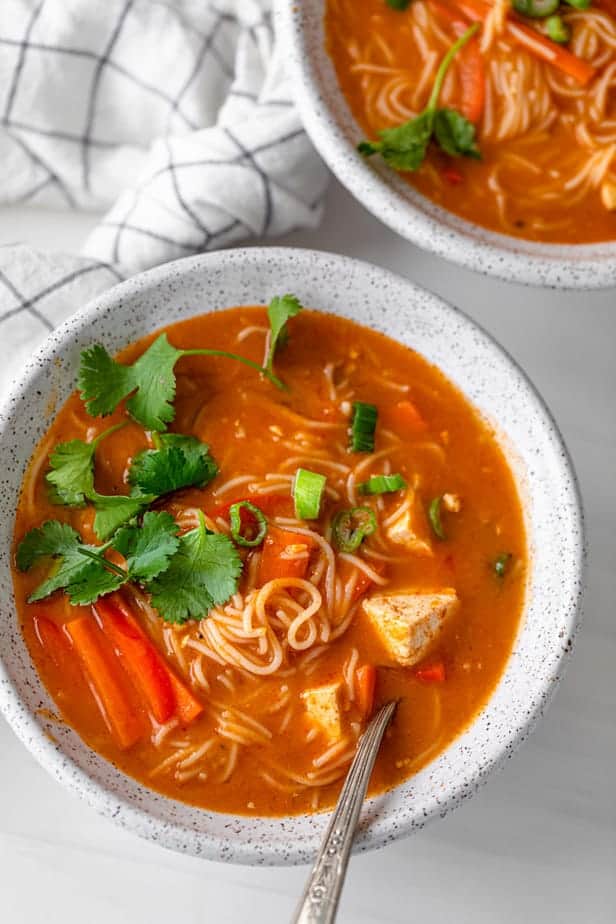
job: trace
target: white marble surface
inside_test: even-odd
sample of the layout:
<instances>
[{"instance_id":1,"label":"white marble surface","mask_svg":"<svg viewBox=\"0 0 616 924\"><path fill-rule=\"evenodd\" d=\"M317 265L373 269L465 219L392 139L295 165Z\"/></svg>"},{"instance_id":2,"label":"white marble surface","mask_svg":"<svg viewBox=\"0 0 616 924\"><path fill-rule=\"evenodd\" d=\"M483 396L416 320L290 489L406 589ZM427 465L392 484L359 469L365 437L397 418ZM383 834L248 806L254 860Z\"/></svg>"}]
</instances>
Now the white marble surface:
<instances>
[{"instance_id":1,"label":"white marble surface","mask_svg":"<svg viewBox=\"0 0 616 924\"><path fill-rule=\"evenodd\" d=\"M388 266L454 302L493 334L522 365L539 388L559 422L577 467L585 500L591 549L585 622L568 673L546 718L512 762L472 801L412 839L352 861L339 919L346 924L396 924L415 920L464 924L605 924L616 921L616 609L614 603L616 492L616 308L614 291L585 294L531 290L482 278L419 252L376 223L337 186L331 186L324 226L316 232L291 234L281 242L342 252ZM259 870L221 865L179 856L133 838L99 817L47 777L0 719L0 921L12 924L156 924L201 922L267 924L287 922L307 870ZM0 209L0 243L22 240L51 249L76 249L95 219L91 216L43 213Z\"/></svg>"}]
</instances>

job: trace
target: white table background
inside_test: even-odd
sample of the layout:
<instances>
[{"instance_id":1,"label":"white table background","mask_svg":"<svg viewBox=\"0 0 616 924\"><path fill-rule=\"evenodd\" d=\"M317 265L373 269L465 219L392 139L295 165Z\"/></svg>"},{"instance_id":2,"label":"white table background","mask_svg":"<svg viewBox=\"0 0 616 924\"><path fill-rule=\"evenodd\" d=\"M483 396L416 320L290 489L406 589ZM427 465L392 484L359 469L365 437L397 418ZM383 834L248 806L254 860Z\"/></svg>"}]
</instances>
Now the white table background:
<instances>
[{"instance_id":1,"label":"white table background","mask_svg":"<svg viewBox=\"0 0 616 924\"><path fill-rule=\"evenodd\" d=\"M515 758L473 800L419 834L381 851L353 858L338 919L346 924L397 924L403 922L489 924L605 924L616 921L616 618L614 602L616 495L616 292L560 293L502 283L467 272L417 250L377 223L336 184L331 184L325 221L319 231L290 234L277 243L337 251L389 267L453 302L491 332L525 369L555 414L574 459L584 495L591 552L585 620L569 670L548 715ZM255 869L227 866L177 855L133 837L97 815L47 776L0 718L0 921L9 924L241 924L284 924L290 917L307 869ZM96 217L84 215L0 209L0 243L23 241L51 249L77 250Z\"/></svg>"}]
</instances>

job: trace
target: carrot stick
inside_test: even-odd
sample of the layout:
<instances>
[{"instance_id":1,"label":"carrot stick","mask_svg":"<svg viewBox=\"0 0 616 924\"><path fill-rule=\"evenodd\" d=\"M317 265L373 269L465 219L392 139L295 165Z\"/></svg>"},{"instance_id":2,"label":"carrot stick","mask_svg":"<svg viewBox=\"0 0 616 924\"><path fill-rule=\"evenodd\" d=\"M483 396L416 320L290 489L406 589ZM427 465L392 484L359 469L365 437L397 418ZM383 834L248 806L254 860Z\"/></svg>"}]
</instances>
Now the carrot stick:
<instances>
[{"instance_id":1,"label":"carrot stick","mask_svg":"<svg viewBox=\"0 0 616 924\"><path fill-rule=\"evenodd\" d=\"M369 717L373 710L376 681L376 669L374 665L366 664L356 670L355 678L357 694L357 704L362 714L365 718Z\"/></svg>"},{"instance_id":2,"label":"carrot stick","mask_svg":"<svg viewBox=\"0 0 616 924\"><path fill-rule=\"evenodd\" d=\"M98 600L94 607L101 629L113 646L131 680L140 693L157 722L164 724L175 715L186 725L202 713L204 707L174 673L119 595L112 595Z\"/></svg>"},{"instance_id":3,"label":"carrot stick","mask_svg":"<svg viewBox=\"0 0 616 924\"><path fill-rule=\"evenodd\" d=\"M37 614L34 619L34 627L37 638L44 650L58 670L65 671L67 660L72 658L70 642L63 632L60 626L53 620L45 616Z\"/></svg>"},{"instance_id":4,"label":"carrot stick","mask_svg":"<svg viewBox=\"0 0 616 924\"><path fill-rule=\"evenodd\" d=\"M423 417L413 402L408 399L406 399L384 409L384 416L387 424L404 433L419 433L427 430L427 424Z\"/></svg>"},{"instance_id":5,"label":"carrot stick","mask_svg":"<svg viewBox=\"0 0 616 924\"><path fill-rule=\"evenodd\" d=\"M309 559L309 553L313 546L313 542L309 537L275 527L270 527L265 539L259 569L259 579L261 586L273 579L290 577L304 578L308 567Z\"/></svg>"},{"instance_id":6,"label":"carrot stick","mask_svg":"<svg viewBox=\"0 0 616 924\"><path fill-rule=\"evenodd\" d=\"M143 730L139 717L132 708L119 667L114 664L111 653L105 650L105 639L90 616L83 616L68 623L66 628L92 689L102 714L118 746L124 749L131 747L142 737Z\"/></svg>"}]
</instances>

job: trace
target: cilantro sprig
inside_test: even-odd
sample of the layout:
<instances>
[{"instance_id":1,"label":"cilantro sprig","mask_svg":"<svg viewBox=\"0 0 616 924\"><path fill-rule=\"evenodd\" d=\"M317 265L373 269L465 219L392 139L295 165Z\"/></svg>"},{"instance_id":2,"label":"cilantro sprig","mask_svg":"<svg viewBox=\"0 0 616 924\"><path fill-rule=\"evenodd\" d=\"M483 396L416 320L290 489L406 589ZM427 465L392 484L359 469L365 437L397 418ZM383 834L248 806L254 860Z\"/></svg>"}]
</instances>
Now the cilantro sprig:
<instances>
[{"instance_id":1,"label":"cilantro sprig","mask_svg":"<svg viewBox=\"0 0 616 924\"><path fill-rule=\"evenodd\" d=\"M173 405L176 389L175 366L180 358L188 356L217 356L241 362L263 375L279 389L286 390L286 385L273 373L273 360L276 348L285 342L287 334L286 322L300 311L302 306L294 296L287 295L273 298L268 308L271 333L266 365L262 366L246 357L227 351L207 348L179 349L170 344L165 333L158 336L148 348L134 363L127 365L118 362L98 343L82 351L78 382L78 386L87 410L91 416L105 416L113 412L122 400L127 399L126 409L135 420L151 431L164 431L175 416Z\"/></svg>"},{"instance_id":2,"label":"cilantro sprig","mask_svg":"<svg viewBox=\"0 0 616 924\"><path fill-rule=\"evenodd\" d=\"M118 530L111 540L99 547L83 543L78 533L69 525L52 520L27 533L17 549L17 566L22 571L28 571L37 564L46 563L50 566L49 573L28 598L29 602L40 601L58 590L66 591L72 605L89 605L100 597L117 590L129 581L136 582L151 594L152 602L164 620L179 624L204 616L216 605L222 605L236 592L242 564L238 551L227 536L208 532L201 512L198 526L180 537L173 517L165 512L147 511L141 525L129 525ZM124 568L105 556L110 549L124 556Z\"/></svg>"},{"instance_id":3,"label":"cilantro sprig","mask_svg":"<svg viewBox=\"0 0 616 924\"><path fill-rule=\"evenodd\" d=\"M102 433L90 443L75 440L57 445L50 457L51 470L46 474L51 502L71 506L81 506L90 501L95 507L94 531L101 541L107 539L119 527L136 516L161 496L186 487L196 486L202 487L211 481L218 472L218 466L209 453L208 446L194 437L177 434L154 434L155 449L142 451L133 460L128 473L132 491L130 495L104 495L97 492L94 486L95 451L102 440L125 424L120 424Z\"/></svg>"},{"instance_id":4,"label":"cilantro sprig","mask_svg":"<svg viewBox=\"0 0 616 924\"><path fill-rule=\"evenodd\" d=\"M380 131L378 141L362 141L358 146L359 153L366 157L379 153L388 165L399 171L414 171L424 162L429 143L433 141L446 153L452 156L463 156L480 159L481 155L475 138L475 126L457 110L446 108L438 108L438 100L447 71L456 54L476 33L480 27L476 22L466 30L453 44L443 58L438 69L431 94L426 107L418 116L398 126Z\"/></svg>"},{"instance_id":5,"label":"cilantro sprig","mask_svg":"<svg viewBox=\"0 0 616 924\"><path fill-rule=\"evenodd\" d=\"M84 350L81 355L78 386L89 414L93 416L105 416L113 412L123 399L128 398L126 406L130 415L147 429L155 431L164 431L175 415L173 404L176 387L174 368L179 359L186 356L220 356L239 361L263 374L277 387L284 388L284 384L268 370L249 359L227 351L211 349L178 349L169 343L167 336L163 332L132 365L124 365L113 359L104 347L97 344Z\"/></svg>"}]
</instances>

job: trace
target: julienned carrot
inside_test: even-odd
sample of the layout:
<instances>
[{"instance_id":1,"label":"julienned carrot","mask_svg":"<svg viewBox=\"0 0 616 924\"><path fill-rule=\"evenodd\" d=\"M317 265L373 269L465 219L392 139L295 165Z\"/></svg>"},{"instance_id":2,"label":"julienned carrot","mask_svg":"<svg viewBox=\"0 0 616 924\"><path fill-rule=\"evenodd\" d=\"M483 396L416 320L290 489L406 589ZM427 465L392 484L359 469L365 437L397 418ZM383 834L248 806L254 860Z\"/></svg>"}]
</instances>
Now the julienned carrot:
<instances>
[{"instance_id":1,"label":"julienned carrot","mask_svg":"<svg viewBox=\"0 0 616 924\"><path fill-rule=\"evenodd\" d=\"M389 407L385 414L387 423L391 423L393 427L401 430L405 433L424 432L427 428L427 424L423 417L413 402L408 399L404 399Z\"/></svg>"},{"instance_id":2,"label":"julienned carrot","mask_svg":"<svg viewBox=\"0 0 616 924\"><path fill-rule=\"evenodd\" d=\"M558 45L534 29L516 20L509 19L506 25L507 34L537 57L577 80L581 85L585 85L595 76L595 69L587 62ZM451 0L454 7L459 10L472 21L483 22L491 8L482 0Z\"/></svg>"},{"instance_id":3,"label":"julienned carrot","mask_svg":"<svg viewBox=\"0 0 616 924\"><path fill-rule=\"evenodd\" d=\"M483 113L485 98L485 73L484 60L480 50L477 38L473 38L459 52L456 60L461 96L459 107L460 112L470 121L474 123L478 123ZM461 36L467 29L469 24L460 14L457 10L453 10L439 0L430 0L430 6L437 11L439 15L451 24L457 37Z\"/></svg>"},{"instance_id":4,"label":"julienned carrot","mask_svg":"<svg viewBox=\"0 0 616 924\"><path fill-rule=\"evenodd\" d=\"M117 594L97 600L95 609L102 631L112 644L133 684L142 696L157 722L163 724L176 715L182 724L188 724L202 713L203 706L179 678L174 673L122 599Z\"/></svg>"},{"instance_id":5,"label":"julienned carrot","mask_svg":"<svg viewBox=\"0 0 616 924\"><path fill-rule=\"evenodd\" d=\"M112 654L107 648L107 643L92 617L88 615L71 621L65 626L88 679L102 714L117 744L124 749L131 747L142 737L143 729L140 718L132 707L120 667L115 662Z\"/></svg>"},{"instance_id":6,"label":"julienned carrot","mask_svg":"<svg viewBox=\"0 0 616 924\"><path fill-rule=\"evenodd\" d=\"M374 665L366 664L357 669L355 674L357 703L361 713L365 718L369 717L373 710L376 681L376 669Z\"/></svg>"},{"instance_id":7,"label":"julienned carrot","mask_svg":"<svg viewBox=\"0 0 616 924\"><path fill-rule=\"evenodd\" d=\"M424 665L414 670L414 676L423 683L441 683L445 681L446 677L445 667L443 663L439 661Z\"/></svg>"},{"instance_id":8,"label":"julienned carrot","mask_svg":"<svg viewBox=\"0 0 616 924\"><path fill-rule=\"evenodd\" d=\"M471 122L478 123L482 116L485 102L485 73L484 60L476 38L469 42L460 52L457 63L461 90L460 112Z\"/></svg>"},{"instance_id":9,"label":"julienned carrot","mask_svg":"<svg viewBox=\"0 0 616 924\"><path fill-rule=\"evenodd\" d=\"M314 544L310 537L290 531L270 526L264 541L259 570L259 579L261 586L273 579L290 577L299 578L304 578L309 564L309 556Z\"/></svg>"}]
</instances>

